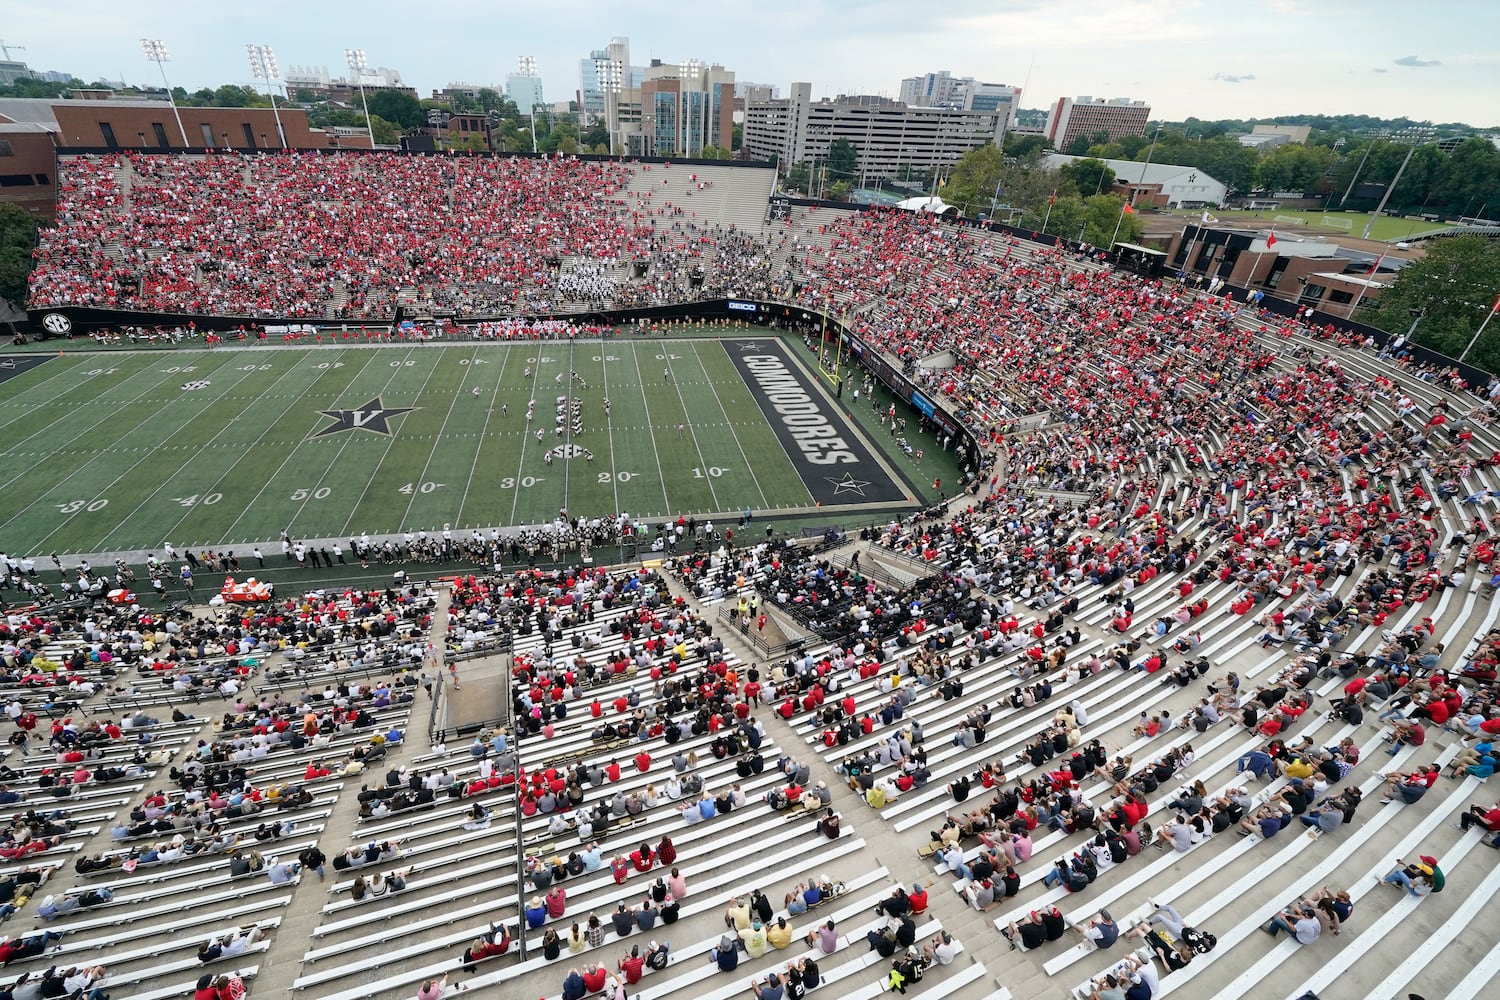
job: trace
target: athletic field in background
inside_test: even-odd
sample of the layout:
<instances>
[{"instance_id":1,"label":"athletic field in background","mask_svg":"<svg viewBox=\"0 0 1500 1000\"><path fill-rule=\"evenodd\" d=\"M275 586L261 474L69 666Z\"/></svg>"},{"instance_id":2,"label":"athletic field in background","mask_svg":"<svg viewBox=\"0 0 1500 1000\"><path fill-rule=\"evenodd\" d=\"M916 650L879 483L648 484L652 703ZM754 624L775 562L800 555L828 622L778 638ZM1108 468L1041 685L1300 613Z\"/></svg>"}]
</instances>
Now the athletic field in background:
<instances>
[{"instance_id":1,"label":"athletic field in background","mask_svg":"<svg viewBox=\"0 0 1500 1000\"><path fill-rule=\"evenodd\" d=\"M274 544L284 529L295 538L336 539L410 531L463 531L551 522L558 514L662 516L755 513L760 519L796 512L867 514L911 505L955 465L903 406L910 446L926 450L925 465L901 450L868 410L850 419L851 397L840 401L812 373L816 361L797 338L775 338L762 332L718 339L549 341L506 345L461 343L335 348L241 348L8 355L0 367L0 549L14 555L158 551L164 542L197 549Z\"/></svg>"}]
</instances>

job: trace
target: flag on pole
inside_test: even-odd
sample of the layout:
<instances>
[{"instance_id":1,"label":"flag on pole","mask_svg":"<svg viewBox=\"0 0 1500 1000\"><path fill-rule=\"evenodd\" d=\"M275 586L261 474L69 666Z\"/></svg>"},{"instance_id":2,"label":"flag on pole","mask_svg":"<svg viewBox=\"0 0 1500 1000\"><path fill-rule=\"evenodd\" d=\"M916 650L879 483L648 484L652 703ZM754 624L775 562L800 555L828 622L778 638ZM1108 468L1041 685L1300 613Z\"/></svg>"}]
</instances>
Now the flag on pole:
<instances>
[{"instance_id":1,"label":"flag on pole","mask_svg":"<svg viewBox=\"0 0 1500 1000\"><path fill-rule=\"evenodd\" d=\"M1201 217L1202 224L1208 224L1217 223L1219 220L1215 217L1205 210L1202 214L1202 219Z\"/></svg>"},{"instance_id":2,"label":"flag on pole","mask_svg":"<svg viewBox=\"0 0 1500 1000\"><path fill-rule=\"evenodd\" d=\"M1134 214L1135 211L1129 203L1125 203L1123 206L1123 214Z\"/></svg>"},{"instance_id":3,"label":"flag on pole","mask_svg":"<svg viewBox=\"0 0 1500 1000\"><path fill-rule=\"evenodd\" d=\"M1267 237L1266 244L1268 248L1272 247L1278 242L1273 229Z\"/></svg>"},{"instance_id":4,"label":"flag on pole","mask_svg":"<svg viewBox=\"0 0 1500 1000\"><path fill-rule=\"evenodd\" d=\"M1374 275L1377 271L1386 253L1382 252L1367 272L1367 275Z\"/></svg>"},{"instance_id":5,"label":"flag on pole","mask_svg":"<svg viewBox=\"0 0 1500 1000\"><path fill-rule=\"evenodd\" d=\"M1056 199L1056 191L1054 190L1051 195L1049 199L1049 206L1055 205Z\"/></svg>"}]
</instances>

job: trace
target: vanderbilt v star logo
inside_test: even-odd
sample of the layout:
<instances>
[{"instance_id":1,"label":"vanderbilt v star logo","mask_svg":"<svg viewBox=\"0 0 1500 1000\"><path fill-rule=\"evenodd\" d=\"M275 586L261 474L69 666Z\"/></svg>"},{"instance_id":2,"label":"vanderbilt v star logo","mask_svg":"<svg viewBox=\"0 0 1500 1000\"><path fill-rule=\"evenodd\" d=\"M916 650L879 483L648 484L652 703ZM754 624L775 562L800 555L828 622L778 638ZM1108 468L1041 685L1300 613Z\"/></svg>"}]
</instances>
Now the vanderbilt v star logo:
<instances>
[{"instance_id":1,"label":"vanderbilt v star logo","mask_svg":"<svg viewBox=\"0 0 1500 1000\"><path fill-rule=\"evenodd\" d=\"M347 431L362 430L389 437L392 433L388 423L389 418L410 412L416 407L385 407L378 396L357 409L334 409L319 411L322 415L334 419L334 423L317 432L313 437L320 437Z\"/></svg>"}]
</instances>

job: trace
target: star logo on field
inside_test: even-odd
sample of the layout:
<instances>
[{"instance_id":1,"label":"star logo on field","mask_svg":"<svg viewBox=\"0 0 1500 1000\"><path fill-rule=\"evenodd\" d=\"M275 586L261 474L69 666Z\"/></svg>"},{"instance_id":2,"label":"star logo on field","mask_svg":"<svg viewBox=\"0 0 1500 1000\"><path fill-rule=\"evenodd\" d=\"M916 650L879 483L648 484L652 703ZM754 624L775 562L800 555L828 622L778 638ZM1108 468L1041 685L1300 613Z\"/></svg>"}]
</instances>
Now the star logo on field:
<instances>
[{"instance_id":1,"label":"star logo on field","mask_svg":"<svg viewBox=\"0 0 1500 1000\"><path fill-rule=\"evenodd\" d=\"M842 479L837 479L830 477L824 477L834 488L834 495L836 496L847 491L862 497L864 496L864 487L870 485L870 481L862 481L854 479L851 473L846 472Z\"/></svg>"},{"instance_id":2,"label":"star logo on field","mask_svg":"<svg viewBox=\"0 0 1500 1000\"><path fill-rule=\"evenodd\" d=\"M357 409L332 409L318 411L324 416L332 418L335 422L314 434L314 438L321 437L347 431L362 430L389 437L392 433L388 423L390 418L413 411L416 407L385 407L378 396Z\"/></svg>"},{"instance_id":3,"label":"star logo on field","mask_svg":"<svg viewBox=\"0 0 1500 1000\"><path fill-rule=\"evenodd\" d=\"M737 348L742 351L749 351L761 349L761 344L757 341L742 341L736 343Z\"/></svg>"}]
</instances>

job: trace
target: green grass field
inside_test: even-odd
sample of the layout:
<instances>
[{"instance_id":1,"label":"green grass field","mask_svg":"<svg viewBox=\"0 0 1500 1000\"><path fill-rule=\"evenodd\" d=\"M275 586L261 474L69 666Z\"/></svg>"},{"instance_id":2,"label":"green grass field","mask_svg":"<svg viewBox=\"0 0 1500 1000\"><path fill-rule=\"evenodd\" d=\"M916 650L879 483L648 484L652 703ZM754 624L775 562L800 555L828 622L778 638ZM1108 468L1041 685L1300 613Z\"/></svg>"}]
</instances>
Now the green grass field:
<instances>
[{"instance_id":1,"label":"green grass field","mask_svg":"<svg viewBox=\"0 0 1500 1000\"><path fill-rule=\"evenodd\" d=\"M1322 232L1361 236L1371 217L1371 213L1343 212L1324 212L1316 210L1263 209L1254 211L1238 210L1213 211L1213 215L1222 221L1237 220L1256 220L1268 230L1275 223L1278 216L1300 219L1307 228ZM1399 241L1415 234L1452 228L1447 224L1418 219L1410 219L1383 215L1375 222L1370 239L1385 241ZM1201 217L1201 210L1173 210L1168 213L1192 219ZM1337 221L1338 225L1324 224L1324 216ZM1342 226L1345 221L1350 226L1346 229Z\"/></svg>"},{"instance_id":2,"label":"green grass field","mask_svg":"<svg viewBox=\"0 0 1500 1000\"><path fill-rule=\"evenodd\" d=\"M665 515L756 511L759 518L815 507L808 468L793 461L730 355L731 343L707 339L295 349L262 348L159 352L80 352L51 357L0 382L0 551L32 554L125 552L157 549L164 541L197 548L275 541L283 527L299 538L345 538L365 532L483 528L548 522L565 506L571 514ZM920 470L899 453L879 461L903 493L915 493L901 478L927 482L943 462L929 438L927 461ZM555 398L569 393L570 370L583 381L570 394L582 401L583 431L554 435ZM849 508L877 508L850 492ZM786 352L801 356L800 341L787 340ZM535 397L535 417L528 423L526 406Z\"/></svg>"}]
</instances>

